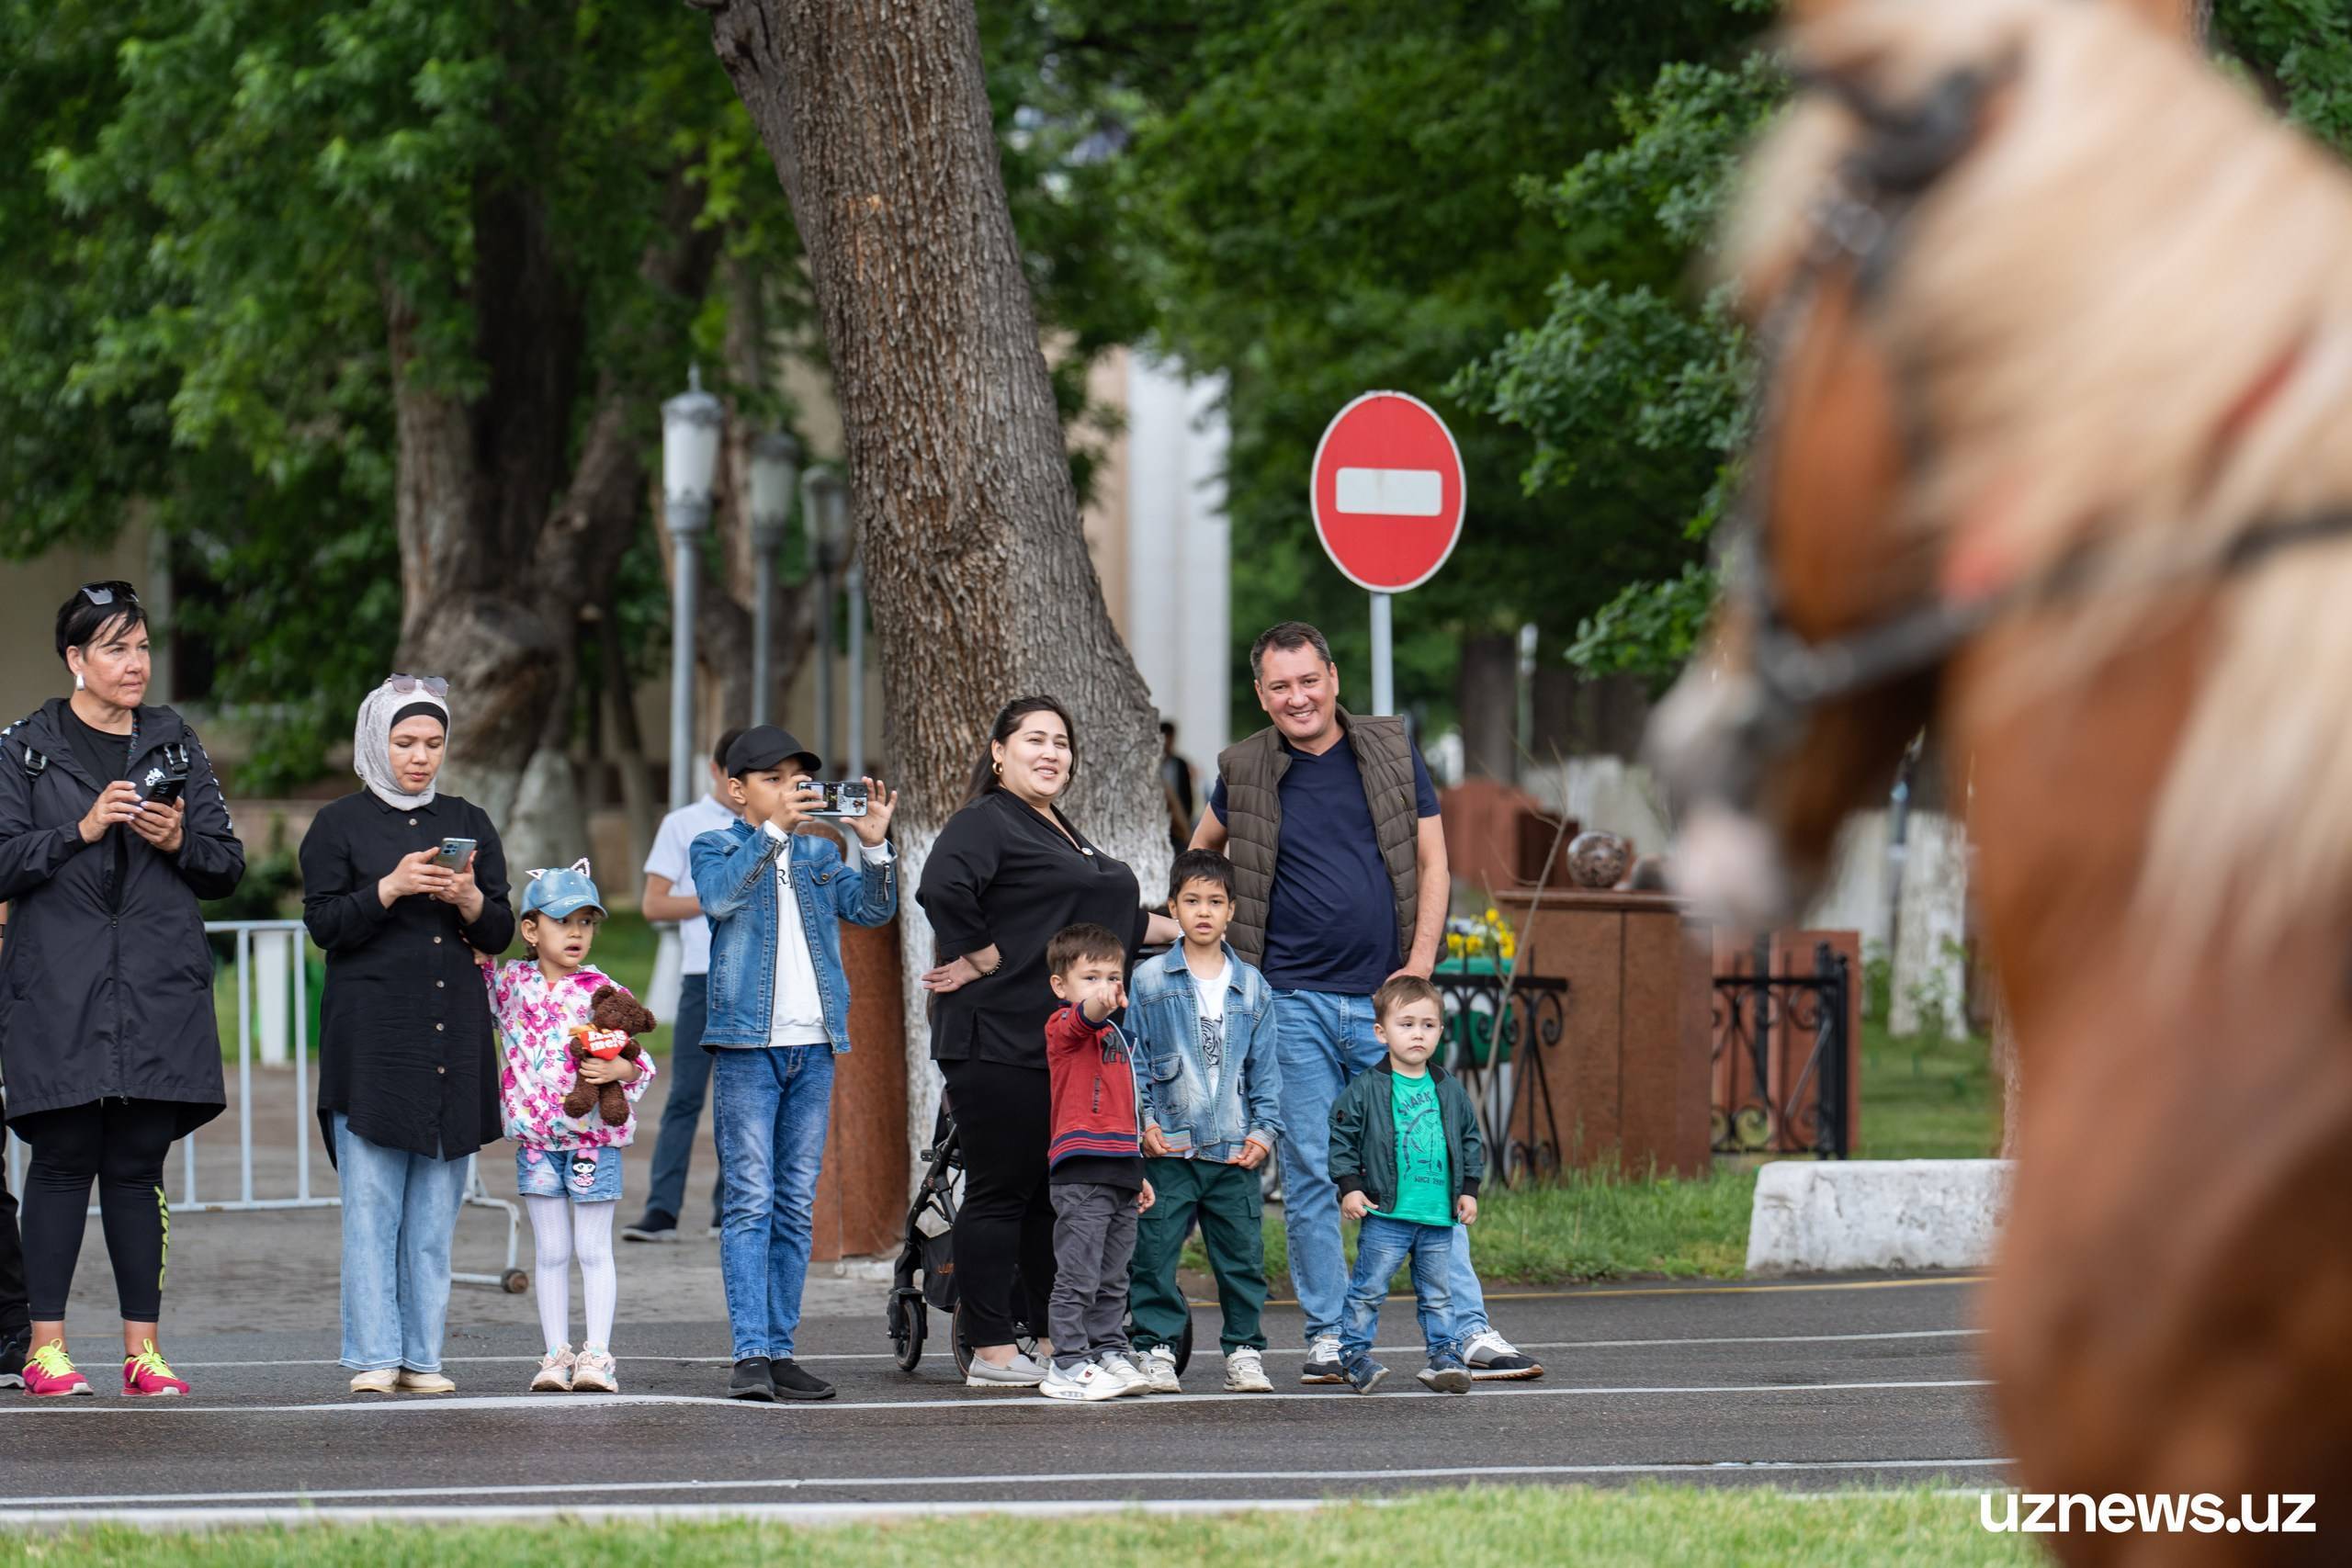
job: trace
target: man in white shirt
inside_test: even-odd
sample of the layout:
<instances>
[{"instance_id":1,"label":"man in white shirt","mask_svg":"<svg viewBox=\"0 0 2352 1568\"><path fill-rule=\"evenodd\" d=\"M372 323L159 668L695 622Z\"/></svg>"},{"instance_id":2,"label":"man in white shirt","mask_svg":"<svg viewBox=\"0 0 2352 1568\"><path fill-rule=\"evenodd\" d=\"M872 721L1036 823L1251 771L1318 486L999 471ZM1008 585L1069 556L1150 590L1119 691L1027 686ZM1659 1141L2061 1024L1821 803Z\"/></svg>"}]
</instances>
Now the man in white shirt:
<instances>
[{"instance_id":1,"label":"man in white shirt","mask_svg":"<svg viewBox=\"0 0 2352 1568\"><path fill-rule=\"evenodd\" d=\"M646 863L641 910L650 922L677 924L683 953L683 978L673 1027L669 1089L653 1152L647 1203L643 1215L620 1232L626 1240L643 1242L676 1242L695 1136L707 1098L713 1057L701 1044L707 1021L710 931L695 893L689 860L689 845L702 833L731 825L739 818L725 802L727 751L743 732L734 728L719 737L710 762L711 791L693 804L665 816ZM718 1234L720 1197L715 1183L709 1235Z\"/></svg>"}]
</instances>

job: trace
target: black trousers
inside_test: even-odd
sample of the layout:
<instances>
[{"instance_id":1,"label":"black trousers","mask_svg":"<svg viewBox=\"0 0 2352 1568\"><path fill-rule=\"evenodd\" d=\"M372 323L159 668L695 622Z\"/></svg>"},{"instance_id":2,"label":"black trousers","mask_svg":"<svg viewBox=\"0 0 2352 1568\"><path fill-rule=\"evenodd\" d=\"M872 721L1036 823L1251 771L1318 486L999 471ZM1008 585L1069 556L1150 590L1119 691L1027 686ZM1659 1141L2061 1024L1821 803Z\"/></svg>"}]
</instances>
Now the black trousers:
<instances>
[{"instance_id":1,"label":"black trousers","mask_svg":"<svg viewBox=\"0 0 2352 1568\"><path fill-rule=\"evenodd\" d=\"M5 1097L0 1095L0 1343L27 1329L30 1321L24 1261L17 1220L17 1201L7 1187L7 1137L5 1122Z\"/></svg>"},{"instance_id":2,"label":"black trousers","mask_svg":"<svg viewBox=\"0 0 2352 1568\"><path fill-rule=\"evenodd\" d=\"M62 1320L84 1237L92 1182L97 1182L100 1212L122 1318L137 1323L159 1320L167 1247L168 1211L163 1188L164 1164L177 1128L180 1108L171 1102L133 1099L96 1101L26 1115L17 1128L32 1150L21 1202L22 1242L31 1318L44 1322Z\"/></svg>"},{"instance_id":3,"label":"black trousers","mask_svg":"<svg viewBox=\"0 0 2352 1568\"><path fill-rule=\"evenodd\" d=\"M1050 1089L1047 1071L969 1060L942 1063L964 1166L966 1193L953 1231L956 1276L970 1344L1010 1344L1019 1329L1042 1337L1047 1329L1047 1303L1055 1284L1054 1213L1048 1182L1047 1149L1050 1139Z\"/></svg>"}]
</instances>

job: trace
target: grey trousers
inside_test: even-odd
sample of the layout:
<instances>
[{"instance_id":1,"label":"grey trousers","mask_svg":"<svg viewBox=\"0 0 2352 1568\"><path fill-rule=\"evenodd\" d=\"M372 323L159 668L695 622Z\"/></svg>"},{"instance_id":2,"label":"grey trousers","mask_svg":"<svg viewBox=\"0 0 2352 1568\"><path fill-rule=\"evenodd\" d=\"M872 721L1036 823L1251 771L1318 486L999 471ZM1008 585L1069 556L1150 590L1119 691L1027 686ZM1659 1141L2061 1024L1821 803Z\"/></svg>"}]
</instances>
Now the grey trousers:
<instances>
[{"instance_id":1,"label":"grey trousers","mask_svg":"<svg viewBox=\"0 0 2352 1568\"><path fill-rule=\"evenodd\" d=\"M1048 1328L1057 1366L1070 1371L1106 1352L1128 1350L1125 1329L1129 1268L1137 1233L1137 1191L1096 1183L1068 1183L1049 1188L1056 1216L1054 1230L1057 1277L1048 1303Z\"/></svg>"}]
</instances>

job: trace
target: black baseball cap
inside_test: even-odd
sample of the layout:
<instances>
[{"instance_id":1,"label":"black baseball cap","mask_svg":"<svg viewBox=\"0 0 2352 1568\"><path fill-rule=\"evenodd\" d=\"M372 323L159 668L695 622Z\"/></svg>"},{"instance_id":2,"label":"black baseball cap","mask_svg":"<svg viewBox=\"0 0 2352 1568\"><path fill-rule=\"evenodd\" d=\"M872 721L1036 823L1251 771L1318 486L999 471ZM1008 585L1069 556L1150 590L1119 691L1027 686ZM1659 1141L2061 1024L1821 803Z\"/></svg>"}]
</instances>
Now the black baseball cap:
<instances>
[{"instance_id":1,"label":"black baseball cap","mask_svg":"<svg viewBox=\"0 0 2352 1568\"><path fill-rule=\"evenodd\" d=\"M773 725L761 725L746 729L729 748L724 764L729 777L741 777L750 773L773 768L791 760L803 763L807 772L813 775L822 772L821 760L789 733Z\"/></svg>"}]
</instances>

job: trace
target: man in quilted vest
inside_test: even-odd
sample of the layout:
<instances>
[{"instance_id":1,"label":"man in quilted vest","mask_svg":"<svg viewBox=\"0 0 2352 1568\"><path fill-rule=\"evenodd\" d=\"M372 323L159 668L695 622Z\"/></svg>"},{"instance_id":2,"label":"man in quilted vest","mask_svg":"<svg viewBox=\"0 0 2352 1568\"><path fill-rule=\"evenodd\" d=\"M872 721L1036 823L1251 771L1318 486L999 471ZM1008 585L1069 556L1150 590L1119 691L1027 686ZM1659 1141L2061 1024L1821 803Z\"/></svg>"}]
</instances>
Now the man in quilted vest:
<instances>
[{"instance_id":1,"label":"man in quilted vest","mask_svg":"<svg viewBox=\"0 0 2352 1568\"><path fill-rule=\"evenodd\" d=\"M1382 1060L1370 997L1393 974L1430 975L1441 951L1450 884L1435 787L1400 718L1351 715L1340 705L1339 673L1322 633L1303 622L1284 622L1259 636L1250 653L1255 694L1272 724L1227 749L1191 847L1226 852L1235 866L1237 911L1227 937L1243 959L1261 969L1275 996L1284 1134L1279 1145L1290 1266L1309 1348L1303 1382L1341 1382L1339 1331L1348 1279L1328 1156L1329 1111L1347 1081ZM1450 1293L1462 1315L1455 1328L1475 1378L1539 1378L1543 1371L1488 1325L1465 1232L1458 1233Z\"/></svg>"}]
</instances>

